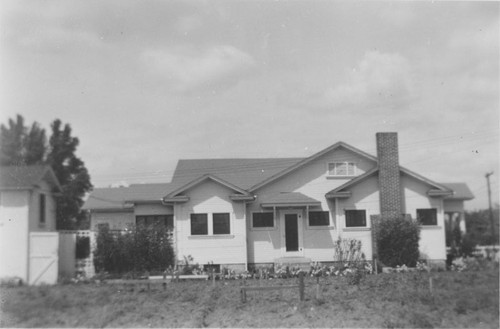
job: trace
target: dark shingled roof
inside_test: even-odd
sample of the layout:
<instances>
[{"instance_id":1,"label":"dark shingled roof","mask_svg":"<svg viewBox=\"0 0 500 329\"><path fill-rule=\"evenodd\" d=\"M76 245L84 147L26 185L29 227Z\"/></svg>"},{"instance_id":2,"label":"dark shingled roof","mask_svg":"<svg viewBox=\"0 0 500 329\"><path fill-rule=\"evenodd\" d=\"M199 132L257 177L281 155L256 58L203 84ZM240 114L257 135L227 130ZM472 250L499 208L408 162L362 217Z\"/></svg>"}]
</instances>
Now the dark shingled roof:
<instances>
[{"instance_id":1,"label":"dark shingled roof","mask_svg":"<svg viewBox=\"0 0 500 329\"><path fill-rule=\"evenodd\" d=\"M303 160L303 158L265 158L263 159L253 158L247 159L201 159L179 160L175 171L172 178L172 184L178 186L182 186L204 175L211 174L240 188L246 190L258 183Z\"/></svg>"},{"instance_id":2,"label":"dark shingled roof","mask_svg":"<svg viewBox=\"0 0 500 329\"><path fill-rule=\"evenodd\" d=\"M32 188L39 184L42 180L46 179L60 192L60 186L50 166L44 165L31 165L29 166L4 166L0 167L0 189L13 189Z\"/></svg>"},{"instance_id":3,"label":"dark shingled roof","mask_svg":"<svg viewBox=\"0 0 500 329\"><path fill-rule=\"evenodd\" d=\"M83 209L91 209L95 210L104 209L124 209L126 201L132 202L137 201L156 201L160 202L161 198L172 191L172 185L169 183L155 183L153 184L133 184L128 187L108 188L97 188L93 190L84 204Z\"/></svg>"},{"instance_id":4,"label":"dark shingled roof","mask_svg":"<svg viewBox=\"0 0 500 329\"><path fill-rule=\"evenodd\" d=\"M466 183L441 183L441 184L450 189L454 191L454 195L446 197L445 200L470 200L474 199L474 195L473 194L470 190Z\"/></svg>"}]
</instances>

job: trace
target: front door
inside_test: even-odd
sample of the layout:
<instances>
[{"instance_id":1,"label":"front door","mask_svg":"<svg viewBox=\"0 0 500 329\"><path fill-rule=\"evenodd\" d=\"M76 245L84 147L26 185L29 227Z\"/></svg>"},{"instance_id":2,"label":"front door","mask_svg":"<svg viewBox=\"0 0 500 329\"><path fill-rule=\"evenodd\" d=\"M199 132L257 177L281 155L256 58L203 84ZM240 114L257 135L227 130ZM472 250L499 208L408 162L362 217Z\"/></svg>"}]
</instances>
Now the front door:
<instances>
[{"instance_id":1,"label":"front door","mask_svg":"<svg viewBox=\"0 0 500 329\"><path fill-rule=\"evenodd\" d=\"M281 225L282 229L282 250L283 256L302 256L303 252L302 243L302 215L301 211L291 210L283 212Z\"/></svg>"},{"instance_id":2,"label":"front door","mask_svg":"<svg viewBox=\"0 0 500 329\"><path fill-rule=\"evenodd\" d=\"M297 214L285 214L285 242L286 252L295 252L299 251L299 244L298 227Z\"/></svg>"}]
</instances>

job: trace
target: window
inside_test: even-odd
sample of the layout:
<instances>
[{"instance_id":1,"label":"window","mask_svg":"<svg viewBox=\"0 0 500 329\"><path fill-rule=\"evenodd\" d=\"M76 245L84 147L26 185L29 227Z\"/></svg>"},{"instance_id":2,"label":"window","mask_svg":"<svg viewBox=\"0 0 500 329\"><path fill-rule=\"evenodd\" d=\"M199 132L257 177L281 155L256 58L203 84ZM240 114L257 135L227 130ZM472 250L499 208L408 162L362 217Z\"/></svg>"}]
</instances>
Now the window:
<instances>
[{"instance_id":1,"label":"window","mask_svg":"<svg viewBox=\"0 0 500 329\"><path fill-rule=\"evenodd\" d=\"M330 226L329 213L328 211L309 211L308 216L309 226Z\"/></svg>"},{"instance_id":2,"label":"window","mask_svg":"<svg viewBox=\"0 0 500 329\"><path fill-rule=\"evenodd\" d=\"M45 194L40 194L39 197L39 223L41 224L45 224L46 220L46 198Z\"/></svg>"},{"instance_id":3,"label":"window","mask_svg":"<svg viewBox=\"0 0 500 329\"><path fill-rule=\"evenodd\" d=\"M191 214L191 235L208 235L208 221L207 214Z\"/></svg>"},{"instance_id":4,"label":"window","mask_svg":"<svg viewBox=\"0 0 500 329\"><path fill-rule=\"evenodd\" d=\"M421 225L437 225L437 209L435 208L430 208L428 209L417 209L417 218Z\"/></svg>"},{"instance_id":5,"label":"window","mask_svg":"<svg viewBox=\"0 0 500 329\"><path fill-rule=\"evenodd\" d=\"M346 227L366 227L366 211L364 210L345 210Z\"/></svg>"},{"instance_id":6,"label":"window","mask_svg":"<svg viewBox=\"0 0 500 329\"><path fill-rule=\"evenodd\" d=\"M229 213L213 213L213 234L229 234L230 232L230 217Z\"/></svg>"},{"instance_id":7,"label":"window","mask_svg":"<svg viewBox=\"0 0 500 329\"><path fill-rule=\"evenodd\" d=\"M328 164L328 175L331 176L354 176L356 173L356 168L354 163L352 162L334 162Z\"/></svg>"},{"instance_id":8,"label":"window","mask_svg":"<svg viewBox=\"0 0 500 329\"><path fill-rule=\"evenodd\" d=\"M173 228L173 215L143 215L139 216L136 216L136 225L151 225L155 224L164 225L168 228L171 229Z\"/></svg>"},{"instance_id":9,"label":"window","mask_svg":"<svg viewBox=\"0 0 500 329\"><path fill-rule=\"evenodd\" d=\"M270 228L274 227L274 213L270 212L264 212L262 213L253 213L252 220L253 229L254 228Z\"/></svg>"}]
</instances>

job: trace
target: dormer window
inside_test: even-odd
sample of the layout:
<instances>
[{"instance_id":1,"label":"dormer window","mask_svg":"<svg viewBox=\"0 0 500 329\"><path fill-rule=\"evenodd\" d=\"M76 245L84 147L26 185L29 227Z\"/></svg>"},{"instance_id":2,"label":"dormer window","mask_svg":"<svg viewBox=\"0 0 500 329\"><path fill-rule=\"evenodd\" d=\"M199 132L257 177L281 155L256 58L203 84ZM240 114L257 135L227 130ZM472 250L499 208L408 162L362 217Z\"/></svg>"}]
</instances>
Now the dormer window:
<instances>
[{"instance_id":1,"label":"dormer window","mask_svg":"<svg viewBox=\"0 0 500 329\"><path fill-rule=\"evenodd\" d=\"M332 163L328 163L328 176L332 177L336 177L355 176L356 174L356 167L354 162L330 162Z\"/></svg>"}]
</instances>

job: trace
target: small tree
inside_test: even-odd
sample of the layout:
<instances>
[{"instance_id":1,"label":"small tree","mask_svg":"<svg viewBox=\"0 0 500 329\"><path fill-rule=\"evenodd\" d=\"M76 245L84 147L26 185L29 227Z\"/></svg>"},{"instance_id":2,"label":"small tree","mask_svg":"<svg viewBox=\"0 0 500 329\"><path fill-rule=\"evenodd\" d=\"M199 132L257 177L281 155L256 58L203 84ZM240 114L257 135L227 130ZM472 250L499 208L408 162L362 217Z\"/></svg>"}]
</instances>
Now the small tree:
<instances>
[{"instance_id":1,"label":"small tree","mask_svg":"<svg viewBox=\"0 0 500 329\"><path fill-rule=\"evenodd\" d=\"M382 218L378 223L376 227L377 233L377 247L379 259L382 264L392 267L404 265L411 267L415 267L419 257L419 248L420 228L418 222L415 220L403 218L387 219Z\"/></svg>"}]
</instances>

